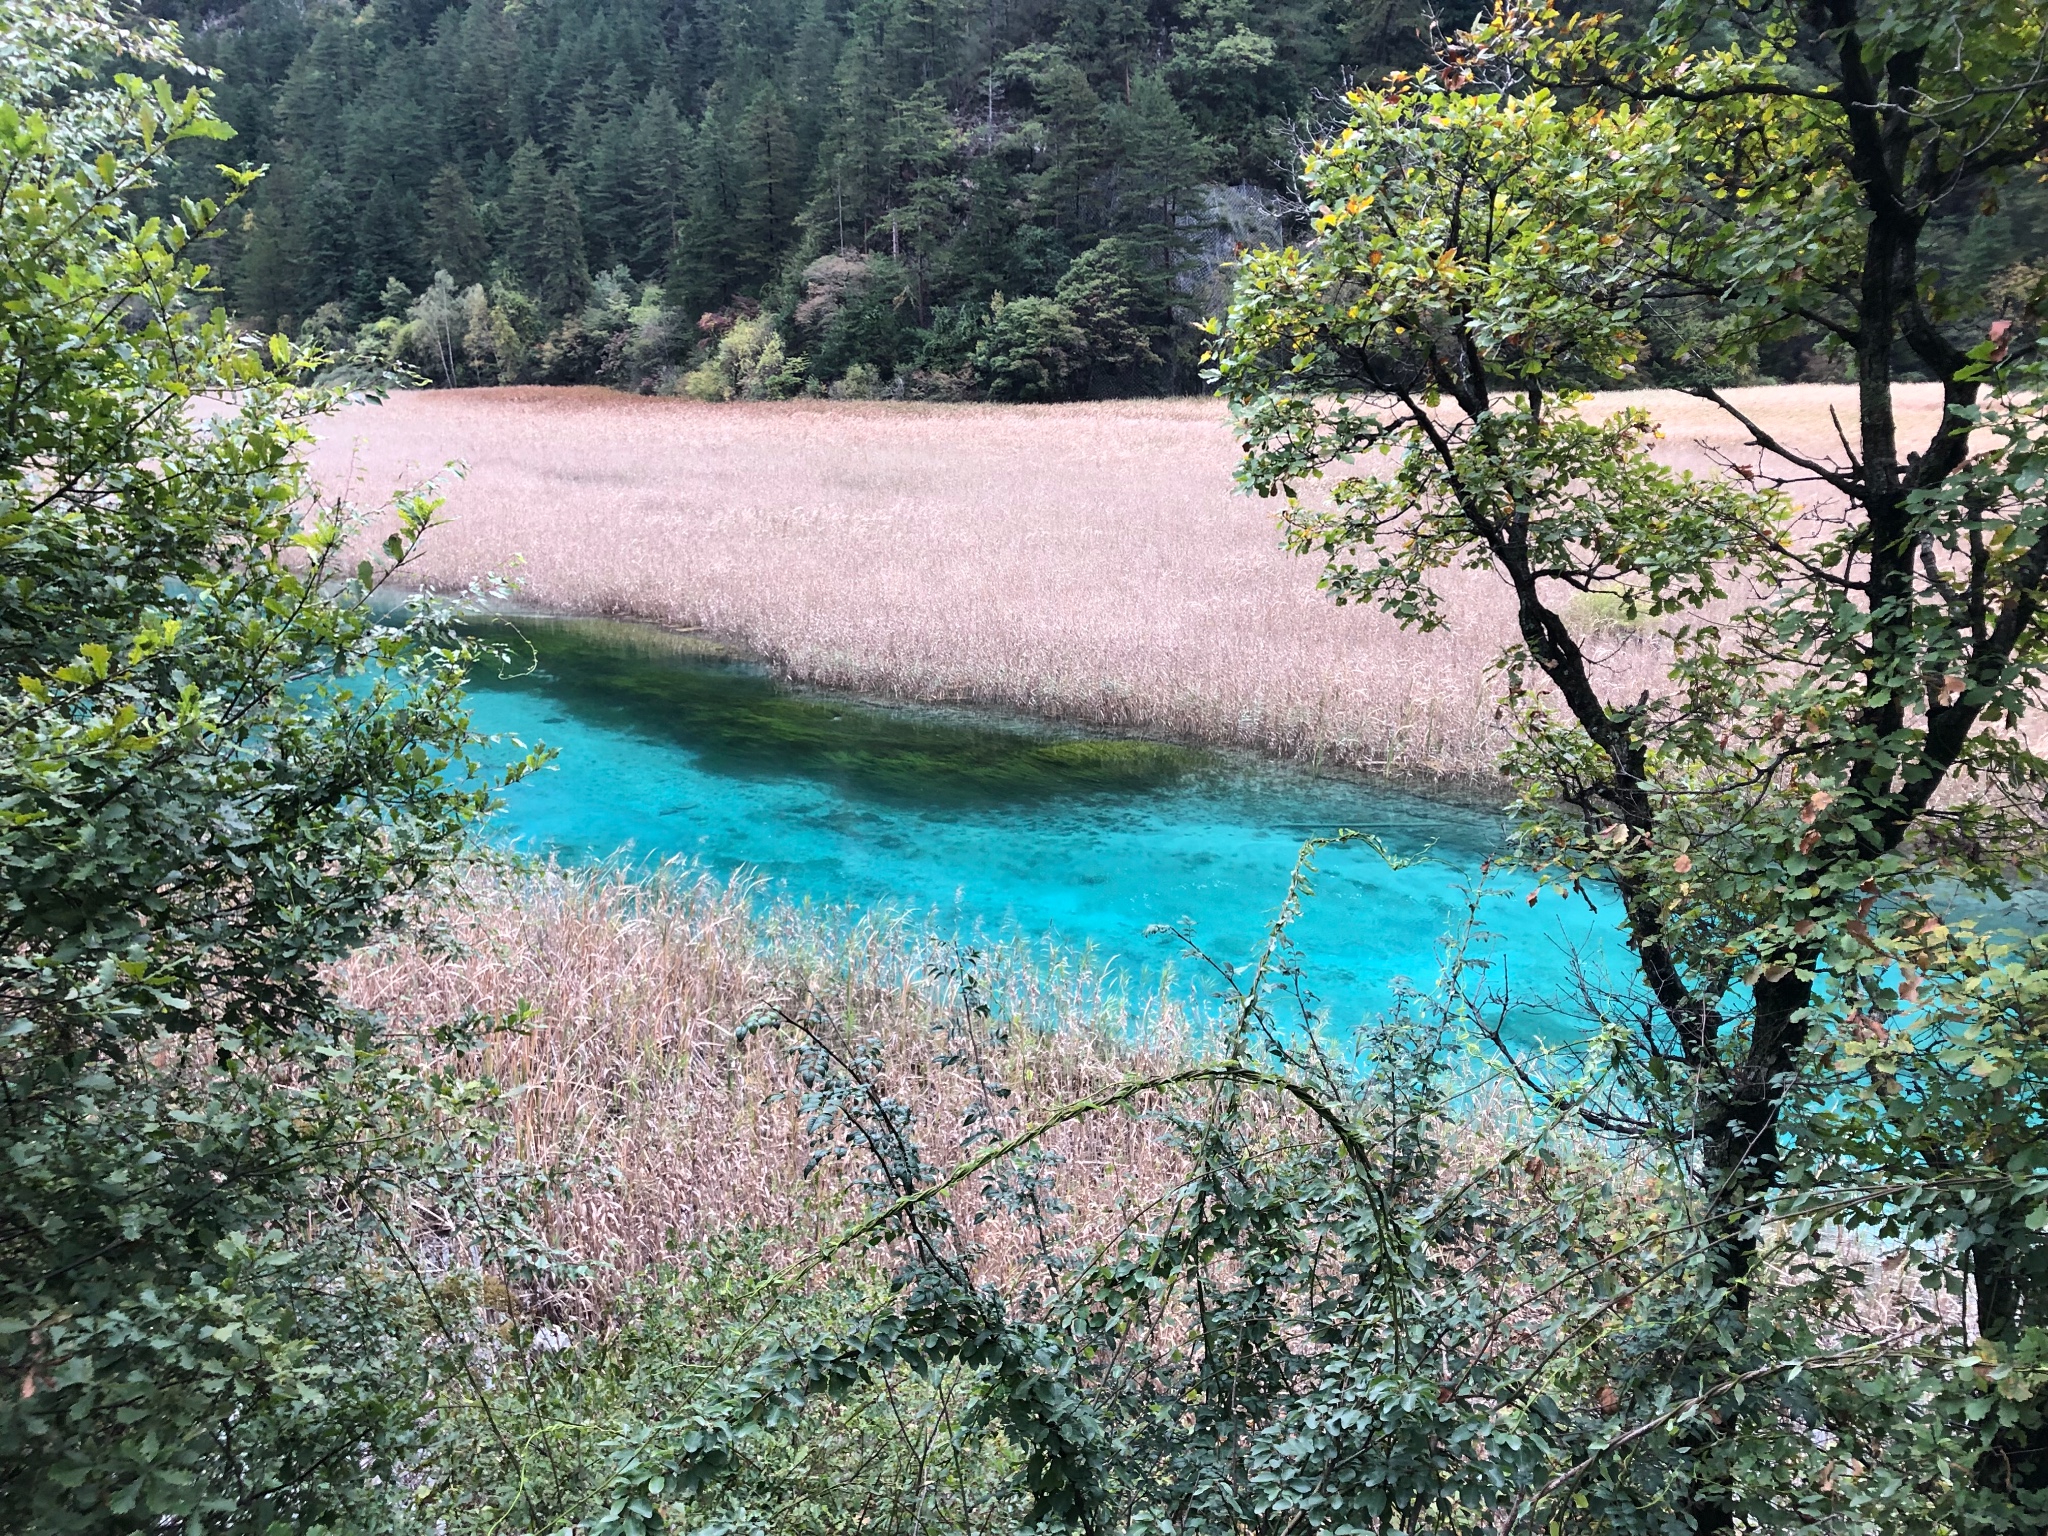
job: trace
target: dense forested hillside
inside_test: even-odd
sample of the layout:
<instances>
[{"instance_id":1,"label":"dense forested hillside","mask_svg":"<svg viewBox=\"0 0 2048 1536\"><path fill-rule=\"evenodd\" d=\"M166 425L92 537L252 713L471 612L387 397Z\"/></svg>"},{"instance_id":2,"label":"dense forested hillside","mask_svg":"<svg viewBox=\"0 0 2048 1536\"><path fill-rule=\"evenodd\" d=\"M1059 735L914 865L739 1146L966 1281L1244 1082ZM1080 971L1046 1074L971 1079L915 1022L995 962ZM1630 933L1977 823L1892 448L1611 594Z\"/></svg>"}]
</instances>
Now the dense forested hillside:
<instances>
[{"instance_id":1,"label":"dense forested hillside","mask_svg":"<svg viewBox=\"0 0 2048 1536\"><path fill-rule=\"evenodd\" d=\"M325 339L387 346L410 323L415 362L432 376L657 382L726 340L724 376L696 384L766 394L851 378L855 391L904 375L919 389L1033 396L1193 386L1186 321L1218 302L1218 266L1237 242L1270 232L1266 195L1283 181L1297 121L1359 73L1376 73L1422 46L1408 0L1361 6L1326 0L506 0L201 4L170 8L200 58L220 71L219 107L240 132L237 157L271 166L223 268L232 305L249 320Z\"/></svg>"},{"instance_id":2,"label":"dense forested hillside","mask_svg":"<svg viewBox=\"0 0 2048 1536\"><path fill-rule=\"evenodd\" d=\"M1427 45L1415 0L384 0L197 0L165 6L218 77L219 108L238 129L234 158L270 166L217 266L235 312L371 364L407 363L438 382L590 381L724 398L822 391L1032 399L1199 388L1195 320L1221 309L1232 253L1278 232L1300 135L1348 84L1419 58ZM1972 309L1989 307L2048 250L2048 197L2024 183L1997 205L1958 207L1946 261ZM1759 361L1775 377L1825 376L1831 364L1798 338ZM192 190L210 176L211 155L192 156Z\"/></svg>"}]
</instances>

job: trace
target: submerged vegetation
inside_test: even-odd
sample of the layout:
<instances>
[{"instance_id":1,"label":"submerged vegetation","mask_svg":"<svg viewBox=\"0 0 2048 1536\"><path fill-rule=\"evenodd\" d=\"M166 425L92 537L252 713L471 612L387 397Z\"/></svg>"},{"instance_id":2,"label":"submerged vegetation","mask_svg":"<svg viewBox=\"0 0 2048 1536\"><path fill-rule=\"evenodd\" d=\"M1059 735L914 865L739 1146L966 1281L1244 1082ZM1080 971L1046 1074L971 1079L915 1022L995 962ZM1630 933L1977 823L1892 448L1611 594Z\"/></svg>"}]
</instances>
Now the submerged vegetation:
<instances>
[{"instance_id":1,"label":"submerged vegetation","mask_svg":"<svg viewBox=\"0 0 2048 1536\"><path fill-rule=\"evenodd\" d=\"M2004 1532L2048 1527L2048 942L2001 899L2042 874L2048 765L2034 750L2048 669L2048 395L2036 294L1949 295L1940 221L2045 163L2048 25L2034 5L1660 7L1625 24L1505 8L1436 43L1433 64L1345 98L1346 123L1304 161L1312 217L1299 244L1247 255L1213 357L1244 461L1333 596L1428 630L1471 578L1512 596L1498 676L1521 865L1562 893L1614 889L1635 974L1522 997L1469 916L1445 936L1441 976L1353 1035L1326 1039L1302 1002L1316 968L1290 941L1324 844L1310 844L1256 953L1211 957L1222 1022L1206 1033L1130 1005L1084 969L1041 971L854 913L830 923L675 869L644 879L479 865L471 829L489 807L463 690L487 654L438 606L392 624L376 594L438 535L438 502L409 495L373 530L313 491L301 458L321 354L248 339L208 304L201 254L247 203L249 174L160 221L136 212L224 132L166 31L123 29L99 6L1 4L0 649L0 1359L0 1524L36 1532L663 1532L1479 1533ZM1586 410L1582 387L1652 361L1713 376L1818 331L1857 373L1835 448L1789 442L1702 383L1750 449L1706 476L1657 458L1646 412ZM1175 772L1172 748L1101 764L1095 744L983 752L948 735L901 754L802 700L748 730L884 781L937 772L1007 795L1049 774ZM1938 387L1939 412L1909 446L1891 382L1907 360ZM1539 1003L1580 1027L1548 1050L1514 1028ZM560 238L574 209L555 182L535 233ZM1645 678L1601 667L1594 645L1631 648Z\"/></svg>"},{"instance_id":2,"label":"submerged vegetation","mask_svg":"<svg viewBox=\"0 0 2048 1536\"><path fill-rule=\"evenodd\" d=\"M673 734L723 773L802 773L846 782L861 794L936 804L1024 802L1093 788L1131 790L1170 784L1204 767L1202 753L1148 740L1026 735L971 721L850 709L829 697L791 692L756 664L712 651L710 662L685 668L639 665L636 650L659 647L672 638L644 629L625 647L615 639L622 626L534 617L475 627L476 634L495 638L520 659L491 680L491 686L512 689L543 681L533 671L560 668L577 676L578 711L615 721L636 733Z\"/></svg>"}]
</instances>

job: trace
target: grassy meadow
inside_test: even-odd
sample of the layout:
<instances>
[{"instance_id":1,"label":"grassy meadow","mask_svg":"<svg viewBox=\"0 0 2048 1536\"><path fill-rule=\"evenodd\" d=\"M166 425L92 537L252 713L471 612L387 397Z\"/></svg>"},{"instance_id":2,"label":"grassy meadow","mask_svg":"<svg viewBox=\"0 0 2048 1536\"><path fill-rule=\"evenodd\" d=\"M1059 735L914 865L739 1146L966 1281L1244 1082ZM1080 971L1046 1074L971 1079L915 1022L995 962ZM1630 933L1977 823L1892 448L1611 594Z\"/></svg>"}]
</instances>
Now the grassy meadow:
<instances>
[{"instance_id":1,"label":"grassy meadow","mask_svg":"<svg viewBox=\"0 0 2048 1536\"><path fill-rule=\"evenodd\" d=\"M766 657L796 680L896 699L988 703L1080 723L1230 745L1408 777L1477 779L1489 773L1501 741L1486 664L1512 636L1512 606L1490 573L1457 573L1448 628L1418 635L1376 612L1337 608L1316 588L1317 564L1280 549L1272 507L1234 492L1237 444L1215 400L1122 401L1028 408L819 402L713 405L579 389L417 391L346 411L326 424L315 462L323 483L369 501L459 461L468 474L446 485L451 524L426 543L418 579L454 588L492 572L516 577L530 602L550 610L636 619L707 632ZM1665 424L1667 457L1702 472L1720 472L1737 439L1714 406L1671 391L1603 397L1594 409L1641 403ZM1735 400L1804 450L1833 446L1832 410L1849 411L1852 387L1811 385L1734 390ZM1659 666L1643 641L1618 634L1606 667L1650 686ZM1916 436L1936 419L1938 390L1903 385L1903 431Z\"/></svg>"}]
</instances>

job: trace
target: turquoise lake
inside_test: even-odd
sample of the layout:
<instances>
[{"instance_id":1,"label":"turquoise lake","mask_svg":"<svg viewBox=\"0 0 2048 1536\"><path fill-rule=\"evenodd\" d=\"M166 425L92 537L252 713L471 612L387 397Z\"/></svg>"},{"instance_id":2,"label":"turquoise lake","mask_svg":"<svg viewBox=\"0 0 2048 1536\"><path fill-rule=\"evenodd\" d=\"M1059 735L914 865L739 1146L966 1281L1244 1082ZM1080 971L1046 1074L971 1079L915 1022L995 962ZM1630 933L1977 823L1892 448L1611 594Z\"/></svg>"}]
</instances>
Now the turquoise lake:
<instances>
[{"instance_id":1,"label":"turquoise lake","mask_svg":"<svg viewBox=\"0 0 2048 1536\"><path fill-rule=\"evenodd\" d=\"M1346 828L1376 835L1393 854L1424 861L1398 870L1364 845L1325 849L1295 939L1307 958L1307 983L1339 1029L1392 1004L1401 982L1427 988L1438 973L1442 938L1465 920L1467 893L1502 840L1498 816L1351 778L1145 740L1071 731L981 712L893 707L785 686L762 668L655 630L587 621L521 619L514 626L532 666L472 678L476 727L557 748L555 764L508 791L493 833L518 849L571 862L689 857L717 875L750 868L794 900L911 910L943 936L1018 936L1083 950L1127 975L1134 994L1170 975L1193 994L1217 990L1171 936L1146 933L1151 924L1190 922L1205 952L1236 963L1251 959L1276 912L1302 842ZM1479 907L1483 937L1469 950L1529 1005L1569 985L1575 961L1597 967L1615 952L1613 912L1578 899L1526 903L1527 883L1500 879Z\"/></svg>"}]
</instances>

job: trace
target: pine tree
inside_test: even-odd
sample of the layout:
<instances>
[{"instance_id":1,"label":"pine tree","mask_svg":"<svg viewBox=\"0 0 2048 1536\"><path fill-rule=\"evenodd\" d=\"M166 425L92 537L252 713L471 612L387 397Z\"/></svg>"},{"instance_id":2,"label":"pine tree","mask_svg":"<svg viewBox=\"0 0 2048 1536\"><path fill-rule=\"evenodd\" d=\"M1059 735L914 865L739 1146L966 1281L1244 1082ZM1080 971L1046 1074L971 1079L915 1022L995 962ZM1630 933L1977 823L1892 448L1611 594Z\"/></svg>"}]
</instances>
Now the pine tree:
<instances>
[{"instance_id":1,"label":"pine tree","mask_svg":"<svg viewBox=\"0 0 2048 1536\"><path fill-rule=\"evenodd\" d=\"M913 276L918 324L929 321L932 260L959 226L962 191L952 165L960 137L937 89L925 86L898 104L885 147L893 184L899 189L886 213L890 256L904 263Z\"/></svg>"},{"instance_id":2,"label":"pine tree","mask_svg":"<svg viewBox=\"0 0 2048 1536\"><path fill-rule=\"evenodd\" d=\"M968 196L960 223L937 260L935 283L981 311L996 291L1019 294L1043 290L1042 275L1027 270L1019 228L1026 213L1017 194L1017 178L1000 156L985 155L970 163Z\"/></svg>"},{"instance_id":3,"label":"pine tree","mask_svg":"<svg viewBox=\"0 0 2048 1536\"><path fill-rule=\"evenodd\" d=\"M742 115L735 135L743 170L734 234L740 286L758 288L773 278L781 259L794 241L804 175L800 149L781 93L772 85L763 85Z\"/></svg>"},{"instance_id":4,"label":"pine tree","mask_svg":"<svg viewBox=\"0 0 2048 1536\"><path fill-rule=\"evenodd\" d=\"M460 22L444 26L438 45L444 60L439 73L448 84L449 95L443 110L452 142L472 156L495 155L501 160L512 152L522 136L517 118L524 116L516 87L520 55L519 34L502 0L474 0L459 12ZM457 12L448 12L451 24Z\"/></svg>"},{"instance_id":5,"label":"pine tree","mask_svg":"<svg viewBox=\"0 0 2048 1536\"><path fill-rule=\"evenodd\" d=\"M497 245L517 280L531 292L537 292L545 270L542 254L543 229L552 182L542 150L531 138L521 145L511 159L508 189L497 207Z\"/></svg>"},{"instance_id":6,"label":"pine tree","mask_svg":"<svg viewBox=\"0 0 2048 1536\"><path fill-rule=\"evenodd\" d=\"M388 276L419 290L435 271L511 282L532 298L545 275L541 229L557 171L570 174L590 266L661 278L685 324L743 294L770 299L798 261L837 251L899 258L912 278L906 324L944 312L981 317L994 293L1047 296L1075 256L1112 236L1136 246L1151 278L1182 276L1222 181L1272 189L1286 178L1283 125L1343 81L1421 63L1420 0L1337 7L1320 0L620 0L401 0L409 20L394 29L382 8L262 0L193 35L200 61L221 71L216 97L238 130L236 157L272 166L216 259L244 318L301 317L343 300L358 323L375 308ZM1958 307L1938 322L1980 335L1999 315L1997 296L2038 265L2048 192L2021 176L1988 203L1981 187L1943 203L1926 230ZM190 156L151 198L153 214L214 190L205 156ZM1793 337L1761 361L1767 372L1796 375L1813 350L1811 337ZM1213 261L1204 288L1175 302L1210 307L1224 301ZM1235 231L1256 244L1278 233L1258 218Z\"/></svg>"},{"instance_id":7,"label":"pine tree","mask_svg":"<svg viewBox=\"0 0 2048 1536\"><path fill-rule=\"evenodd\" d=\"M1101 102L1082 71L1070 61L1055 55L1046 68L1033 76L1032 87L1039 104L1037 118L1046 148L1046 167L1038 179L1038 200L1046 215L1071 234L1091 233L1099 227L1096 212L1098 184L1106 154L1104 113Z\"/></svg>"},{"instance_id":8,"label":"pine tree","mask_svg":"<svg viewBox=\"0 0 2048 1536\"><path fill-rule=\"evenodd\" d=\"M235 273L234 294L238 311L261 326L290 330L306 268L304 242L275 203L259 206L251 218Z\"/></svg>"},{"instance_id":9,"label":"pine tree","mask_svg":"<svg viewBox=\"0 0 2048 1536\"><path fill-rule=\"evenodd\" d=\"M892 104L886 91L881 47L872 36L863 31L847 41L835 68L829 124L821 145L814 199L803 217L817 244L838 252L862 247L866 233L883 210L889 189L884 150Z\"/></svg>"},{"instance_id":10,"label":"pine tree","mask_svg":"<svg viewBox=\"0 0 2048 1536\"><path fill-rule=\"evenodd\" d=\"M556 174L548 192L542 220L539 258L541 269L536 285L536 294L543 312L556 317L577 312L590 300L592 285L578 201L567 170Z\"/></svg>"},{"instance_id":11,"label":"pine tree","mask_svg":"<svg viewBox=\"0 0 2048 1536\"><path fill-rule=\"evenodd\" d=\"M691 318L715 307L735 292L736 216L740 199L740 183L733 150L733 140L724 112L727 106L723 86L714 89L694 141L687 178L688 216L680 222L670 258L665 286L668 303Z\"/></svg>"},{"instance_id":12,"label":"pine tree","mask_svg":"<svg viewBox=\"0 0 2048 1536\"><path fill-rule=\"evenodd\" d=\"M1114 107L1109 116L1117 164L1113 216L1114 227L1144 247L1154 269L1169 272L1191 243L1191 202L1215 158L1211 145L1198 133L1164 81L1155 72L1134 76L1128 102Z\"/></svg>"},{"instance_id":13,"label":"pine tree","mask_svg":"<svg viewBox=\"0 0 2048 1536\"><path fill-rule=\"evenodd\" d=\"M291 213L290 220L304 246L306 263L298 301L300 310L308 312L322 303L340 300L347 296L354 271L361 210L335 175L317 175Z\"/></svg>"},{"instance_id":14,"label":"pine tree","mask_svg":"<svg viewBox=\"0 0 2048 1536\"><path fill-rule=\"evenodd\" d=\"M799 10L783 76L786 83L789 108L797 136L807 145L820 145L826 136L833 106L835 68L843 43L836 7L827 0L794 0Z\"/></svg>"},{"instance_id":15,"label":"pine tree","mask_svg":"<svg viewBox=\"0 0 2048 1536\"><path fill-rule=\"evenodd\" d=\"M1059 281L1054 296L1068 311L1087 342L1075 362L1076 382L1084 391L1120 374L1128 378L1140 370L1156 368L1160 361L1154 345L1164 329L1166 310L1162 288L1145 269L1143 252L1121 239L1105 239L1076 259Z\"/></svg>"},{"instance_id":16,"label":"pine tree","mask_svg":"<svg viewBox=\"0 0 2048 1536\"><path fill-rule=\"evenodd\" d=\"M1145 50L1148 31L1145 6L1141 0L1065 0L1055 38L1062 52L1105 88L1121 95L1132 78L1135 64Z\"/></svg>"},{"instance_id":17,"label":"pine tree","mask_svg":"<svg viewBox=\"0 0 2048 1536\"><path fill-rule=\"evenodd\" d=\"M429 267L448 272L459 285L471 284L484 274L491 255L477 207L460 168L452 163L443 166L428 189L424 254Z\"/></svg>"},{"instance_id":18,"label":"pine tree","mask_svg":"<svg viewBox=\"0 0 2048 1536\"><path fill-rule=\"evenodd\" d=\"M419 237L417 227L417 205L398 190L394 177L384 174L377 179L359 217L355 270L350 290L352 306L359 312L367 312L390 280L404 282L417 277Z\"/></svg>"},{"instance_id":19,"label":"pine tree","mask_svg":"<svg viewBox=\"0 0 2048 1536\"><path fill-rule=\"evenodd\" d=\"M631 145L632 173L627 195L630 211L630 265L639 276L660 273L674 246L679 222L685 211L684 199L689 167L689 134L670 93L656 86L633 116Z\"/></svg>"},{"instance_id":20,"label":"pine tree","mask_svg":"<svg viewBox=\"0 0 2048 1536\"><path fill-rule=\"evenodd\" d=\"M573 165L581 205L585 211L585 235L599 268L607 269L623 263L631 267L638 245L634 198L639 167L635 152L633 110L608 111L599 124L586 153Z\"/></svg>"},{"instance_id":21,"label":"pine tree","mask_svg":"<svg viewBox=\"0 0 2048 1536\"><path fill-rule=\"evenodd\" d=\"M888 0L884 29L889 45L892 87L897 95L907 95L942 78L952 63L965 20L973 9L962 0Z\"/></svg>"}]
</instances>

